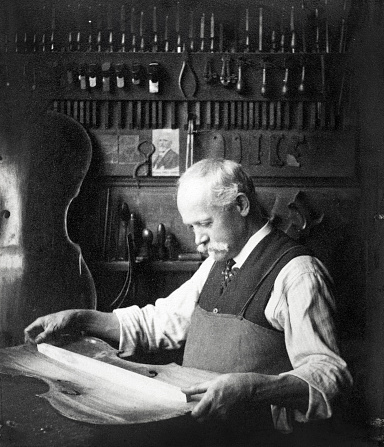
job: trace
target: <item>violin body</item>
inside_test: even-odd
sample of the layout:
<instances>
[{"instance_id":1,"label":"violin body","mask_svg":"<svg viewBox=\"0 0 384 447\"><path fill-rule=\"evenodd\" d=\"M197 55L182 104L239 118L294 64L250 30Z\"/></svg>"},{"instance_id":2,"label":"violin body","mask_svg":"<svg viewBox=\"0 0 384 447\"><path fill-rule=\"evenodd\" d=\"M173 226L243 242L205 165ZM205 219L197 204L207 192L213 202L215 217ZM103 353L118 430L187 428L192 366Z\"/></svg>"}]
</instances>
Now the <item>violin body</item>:
<instances>
[{"instance_id":1,"label":"violin body","mask_svg":"<svg viewBox=\"0 0 384 447\"><path fill-rule=\"evenodd\" d=\"M9 116L1 116L0 137L0 347L16 345L23 342L23 328L39 316L69 308L96 308L96 295L94 282L82 256L80 247L71 241L67 229L67 213L72 200L77 196L91 161L92 149L90 138L80 124L68 116L53 112L49 112L16 122Z\"/></svg>"}]
</instances>

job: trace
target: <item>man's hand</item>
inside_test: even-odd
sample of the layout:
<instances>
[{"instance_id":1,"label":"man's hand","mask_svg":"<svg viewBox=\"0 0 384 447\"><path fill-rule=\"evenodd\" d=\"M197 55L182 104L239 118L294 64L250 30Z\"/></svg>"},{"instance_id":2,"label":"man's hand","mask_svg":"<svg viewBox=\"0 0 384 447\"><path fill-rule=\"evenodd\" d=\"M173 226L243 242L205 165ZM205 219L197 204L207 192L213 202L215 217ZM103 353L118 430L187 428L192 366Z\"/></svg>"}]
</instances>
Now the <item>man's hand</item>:
<instances>
[{"instance_id":1,"label":"man's hand","mask_svg":"<svg viewBox=\"0 0 384 447\"><path fill-rule=\"evenodd\" d=\"M233 373L222 375L214 379L197 385L182 389L185 394L190 395L205 393L200 401L194 408L191 415L200 422L210 419L228 419L233 411L253 400L254 385L254 381L248 373ZM252 377L257 374L252 373Z\"/></svg>"},{"instance_id":2,"label":"man's hand","mask_svg":"<svg viewBox=\"0 0 384 447\"><path fill-rule=\"evenodd\" d=\"M63 311L51 314L38 318L24 330L25 342L30 342L38 344L52 340L57 336L67 333L75 332L76 328L76 318L78 311L76 310L65 310Z\"/></svg>"},{"instance_id":3,"label":"man's hand","mask_svg":"<svg viewBox=\"0 0 384 447\"><path fill-rule=\"evenodd\" d=\"M224 374L214 379L182 390L186 395L191 395L205 393L200 401L194 408L191 415L200 422L210 419L228 419L232 415L234 411L241 411L253 408L255 403L266 404L273 404L282 407L286 407L299 409L304 415L307 411L308 405L309 393L308 384L302 380L290 374L282 375L270 375L254 373L238 373Z\"/></svg>"}]
</instances>

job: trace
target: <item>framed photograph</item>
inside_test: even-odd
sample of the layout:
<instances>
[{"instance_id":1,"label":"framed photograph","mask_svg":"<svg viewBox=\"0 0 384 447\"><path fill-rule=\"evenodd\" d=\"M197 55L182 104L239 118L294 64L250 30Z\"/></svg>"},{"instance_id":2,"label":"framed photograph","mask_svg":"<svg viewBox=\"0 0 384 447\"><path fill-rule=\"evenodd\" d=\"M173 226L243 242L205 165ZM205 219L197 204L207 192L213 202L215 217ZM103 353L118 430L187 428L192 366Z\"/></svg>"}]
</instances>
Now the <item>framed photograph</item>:
<instances>
[{"instance_id":1,"label":"framed photograph","mask_svg":"<svg viewBox=\"0 0 384 447\"><path fill-rule=\"evenodd\" d=\"M152 176L179 176L179 129L155 129L152 134L152 141L155 148L155 151L152 157Z\"/></svg>"}]
</instances>

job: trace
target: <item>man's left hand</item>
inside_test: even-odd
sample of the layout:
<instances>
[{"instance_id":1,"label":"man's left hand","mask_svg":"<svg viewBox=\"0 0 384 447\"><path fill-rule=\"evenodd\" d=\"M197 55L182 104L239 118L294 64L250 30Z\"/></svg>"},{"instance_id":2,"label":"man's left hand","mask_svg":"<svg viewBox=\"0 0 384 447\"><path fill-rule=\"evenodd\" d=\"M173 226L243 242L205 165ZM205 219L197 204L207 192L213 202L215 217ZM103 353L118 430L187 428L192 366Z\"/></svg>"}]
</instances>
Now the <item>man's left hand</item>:
<instances>
[{"instance_id":1,"label":"man's left hand","mask_svg":"<svg viewBox=\"0 0 384 447\"><path fill-rule=\"evenodd\" d=\"M233 411L241 405L252 400L255 383L248 374L242 373L232 373L228 374L224 374L214 379L197 385L182 389L185 394L190 395L205 393L202 398L190 414L200 422L210 419L219 419L223 420L227 419Z\"/></svg>"}]
</instances>

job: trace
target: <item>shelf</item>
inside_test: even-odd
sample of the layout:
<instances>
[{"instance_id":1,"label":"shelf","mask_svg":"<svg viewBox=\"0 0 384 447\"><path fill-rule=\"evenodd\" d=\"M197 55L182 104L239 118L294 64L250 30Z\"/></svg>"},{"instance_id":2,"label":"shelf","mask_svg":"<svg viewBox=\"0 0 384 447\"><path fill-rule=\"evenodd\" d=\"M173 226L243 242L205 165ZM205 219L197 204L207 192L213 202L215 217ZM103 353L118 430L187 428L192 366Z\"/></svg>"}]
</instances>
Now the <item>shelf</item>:
<instances>
[{"instance_id":1,"label":"shelf","mask_svg":"<svg viewBox=\"0 0 384 447\"><path fill-rule=\"evenodd\" d=\"M156 272L192 272L196 271L199 267L203 261L152 261L146 262L144 261L136 263L136 267L140 270L141 269L150 269ZM128 262L122 261L116 262L103 262L95 263L91 265L91 269L102 270L112 272L122 272L127 271Z\"/></svg>"}]
</instances>

